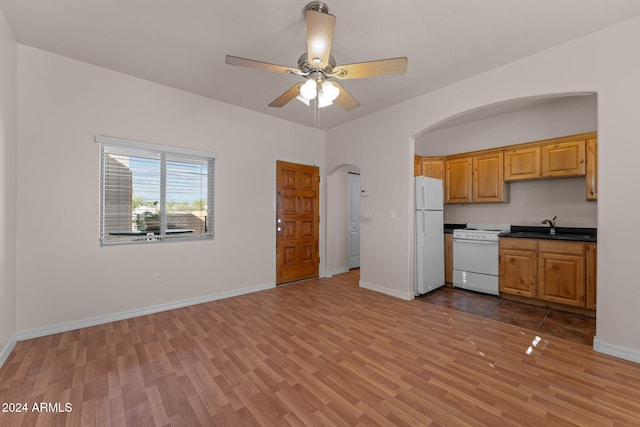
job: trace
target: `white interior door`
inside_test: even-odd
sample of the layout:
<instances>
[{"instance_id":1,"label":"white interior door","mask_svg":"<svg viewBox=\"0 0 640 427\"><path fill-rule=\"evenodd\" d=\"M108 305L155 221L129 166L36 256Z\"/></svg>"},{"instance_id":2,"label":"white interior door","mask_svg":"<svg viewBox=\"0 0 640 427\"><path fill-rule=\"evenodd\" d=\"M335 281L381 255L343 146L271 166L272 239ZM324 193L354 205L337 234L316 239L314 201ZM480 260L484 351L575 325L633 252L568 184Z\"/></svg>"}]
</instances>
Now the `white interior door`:
<instances>
[{"instance_id":1,"label":"white interior door","mask_svg":"<svg viewBox=\"0 0 640 427\"><path fill-rule=\"evenodd\" d=\"M350 173L348 174L349 196L348 204L349 210L348 226L349 258L349 268L360 268L360 202L360 174Z\"/></svg>"}]
</instances>

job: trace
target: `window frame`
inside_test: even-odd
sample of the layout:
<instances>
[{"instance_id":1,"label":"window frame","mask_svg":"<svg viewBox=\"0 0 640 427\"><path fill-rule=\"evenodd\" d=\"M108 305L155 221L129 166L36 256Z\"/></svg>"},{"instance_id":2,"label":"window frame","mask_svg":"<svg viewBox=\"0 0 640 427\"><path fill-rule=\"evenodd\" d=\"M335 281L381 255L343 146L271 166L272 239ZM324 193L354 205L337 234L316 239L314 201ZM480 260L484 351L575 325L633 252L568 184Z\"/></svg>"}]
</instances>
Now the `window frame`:
<instances>
[{"instance_id":1,"label":"window frame","mask_svg":"<svg viewBox=\"0 0 640 427\"><path fill-rule=\"evenodd\" d=\"M215 164L216 154L211 152L167 146L102 135L95 135L95 141L99 146L99 179L99 238L100 246L110 246L178 241L198 241L214 239L215 177ZM105 149L121 150L123 154L132 156L141 155L157 156L160 163L160 172L158 177L160 181L160 223L158 234L153 233L141 234L124 234L112 239L105 238L105 209L107 205L106 201L105 174ZM166 172L166 162L180 162L180 160L198 162L207 162L207 201L205 229L205 233L186 233L182 234L166 233L167 229L166 195L167 191Z\"/></svg>"}]
</instances>

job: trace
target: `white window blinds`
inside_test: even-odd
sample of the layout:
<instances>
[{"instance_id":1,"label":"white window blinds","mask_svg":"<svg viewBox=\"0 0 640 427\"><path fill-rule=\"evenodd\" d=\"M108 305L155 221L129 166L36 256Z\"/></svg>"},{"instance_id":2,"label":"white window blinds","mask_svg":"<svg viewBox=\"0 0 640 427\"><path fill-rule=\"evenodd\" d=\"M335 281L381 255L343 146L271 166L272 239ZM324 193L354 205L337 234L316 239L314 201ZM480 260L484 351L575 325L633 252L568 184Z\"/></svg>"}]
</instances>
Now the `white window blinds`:
<instances>
[{"instance_id":1,"label":"white window blinds","mask_svg":"<svg viewBox=\"0 0 640 427\"><path fill-rule=\"evenodd\" d=\"M102 136L95 136L101 147L100 241L102 245L117 243L146 242L193 239L213 239L214 185L214 154L161 146Z\"/></svg>"}]
</instances>

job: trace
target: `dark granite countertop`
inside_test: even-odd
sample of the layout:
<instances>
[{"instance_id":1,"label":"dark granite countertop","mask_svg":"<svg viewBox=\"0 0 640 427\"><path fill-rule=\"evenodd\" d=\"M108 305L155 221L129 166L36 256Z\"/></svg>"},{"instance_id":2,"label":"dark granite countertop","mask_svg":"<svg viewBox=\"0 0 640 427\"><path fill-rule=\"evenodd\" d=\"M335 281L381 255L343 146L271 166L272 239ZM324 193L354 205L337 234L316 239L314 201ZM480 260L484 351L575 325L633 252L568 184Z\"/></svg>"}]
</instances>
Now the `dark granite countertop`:
<instances>
[{"instance_id":1,"label":"dark granite countertop","mask_svg":"<svg viewBox=\"0 0 640 427\"><path fill-rule=\"evenodd\" d=\"M550 227L546 226L542 227L534 226L512 226L510 232L500 234L501 237L527 238L553 240L573 241L592 242L597 242L597 228L566 227L556 227L556 234L549 234Z\"/></svg>"},{"instance_id":2,"label":"dark granite countertop","mask_svg":"<svg viewBox=\"0 0 640 427\"><path fill-rule=\"evenodd\" d=\"M459 224L445 223L444 226L444 233L447 234L452 234L454 229L465 228L466 228L466 224Z\"/></svg>"}]
</instances>

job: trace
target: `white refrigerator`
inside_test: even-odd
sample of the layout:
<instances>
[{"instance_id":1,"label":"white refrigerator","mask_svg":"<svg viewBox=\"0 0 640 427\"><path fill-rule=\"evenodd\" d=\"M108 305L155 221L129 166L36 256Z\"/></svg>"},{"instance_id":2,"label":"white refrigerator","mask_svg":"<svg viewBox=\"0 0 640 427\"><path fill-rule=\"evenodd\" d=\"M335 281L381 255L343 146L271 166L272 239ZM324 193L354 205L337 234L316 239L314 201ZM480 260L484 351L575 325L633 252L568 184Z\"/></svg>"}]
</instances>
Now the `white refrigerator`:
<instances>
[{"instance_id":1,"label":"white refrigerator","mask_svg":"<svg viewBox=\"0 0 640 427\"><path fill-rule=\"evenodd\" d=\"M444 234L443 211L443 181L438 179L418 175L415 179L415 228L416 232L415 241L415 295L425 294L444 285Z\"/></svg>"}]
</instances>

